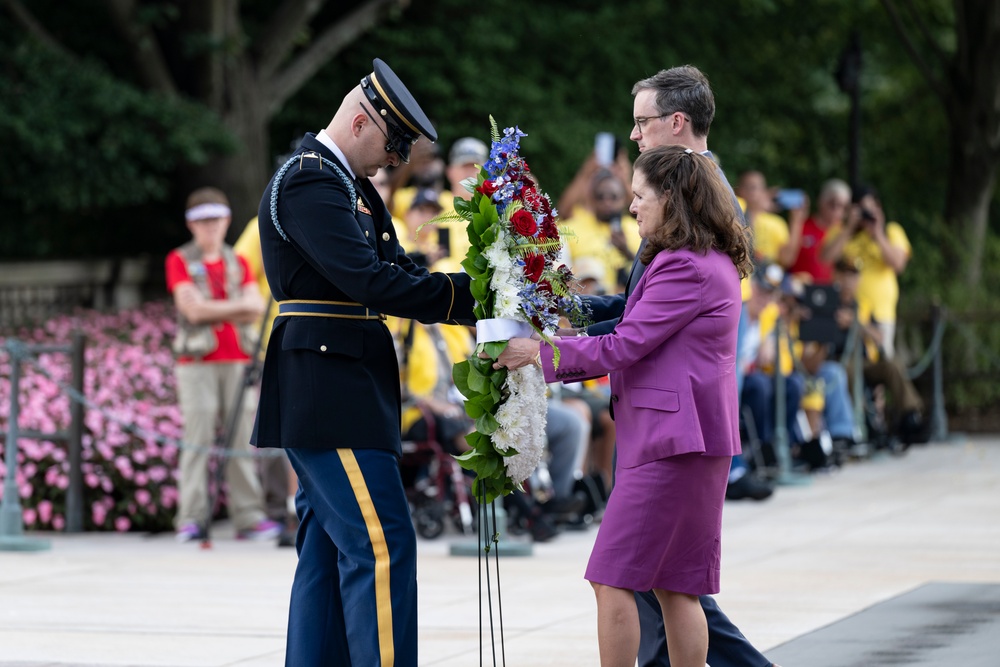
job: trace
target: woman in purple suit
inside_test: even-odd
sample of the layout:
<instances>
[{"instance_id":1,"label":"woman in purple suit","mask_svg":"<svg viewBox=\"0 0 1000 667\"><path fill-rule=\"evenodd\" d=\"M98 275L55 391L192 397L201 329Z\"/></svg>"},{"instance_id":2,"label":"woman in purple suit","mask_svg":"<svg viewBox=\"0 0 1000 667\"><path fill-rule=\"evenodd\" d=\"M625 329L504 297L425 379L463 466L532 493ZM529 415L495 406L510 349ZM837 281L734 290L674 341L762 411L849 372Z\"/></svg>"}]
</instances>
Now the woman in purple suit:
<instances>
[{"instance_id":1,"label":"woman in purple suit","mask_svg":"<svg viewBox=\"0 0 1000 667\"><path fill-rule=\"evenodd\" d=\"M554 368L552 347L531 339L512 339L496 365L514 368L534 361L542 367L547 381L575 381L610 373L618 443L616 479L585 575L595 589L598 608L598 635L602 667L633 666L641 636L633 591L655 591L663 612L672 667L705 667L708 644L707 624L698 596L719 592L722 510L732 455L740 452L735 364L737 328L741 306L740 279L750 271L749 241L733 207L732 199L711 159L677 145L645 150L635 162L631 208L644 241L641 259L648 267L629 298L621 321L608 336L559 338L560 364Z\"/></svg>"}]
</instances>

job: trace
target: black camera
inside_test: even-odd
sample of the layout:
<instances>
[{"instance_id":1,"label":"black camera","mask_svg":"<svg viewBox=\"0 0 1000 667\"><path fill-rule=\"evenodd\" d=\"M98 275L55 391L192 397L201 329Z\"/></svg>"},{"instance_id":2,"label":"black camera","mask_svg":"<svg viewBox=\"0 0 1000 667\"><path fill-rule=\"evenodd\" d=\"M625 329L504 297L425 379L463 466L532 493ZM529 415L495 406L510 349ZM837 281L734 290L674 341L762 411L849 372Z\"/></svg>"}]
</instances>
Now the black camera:
<instances>
[{"instance_id":1,"label":"black camera","mask_svg":"<svg viewBox=\"0 0 1000 667\"><path fill-rule=\"evenodd\" d=\"M870 210L866 208L861 208L861 220L868 222L875 222L876 218L874 214Z\"/></svg>"},{"instance_id":2,"label":"black camera","mask_svg":"<svg viewBox=\"0 0 1000 667\"><path fill-rule=\"evenodd\" d=\"M446 227L438 227L438 246L444 250L446 256L450 256L450 229Z\"/></svg>"}]
</instances>

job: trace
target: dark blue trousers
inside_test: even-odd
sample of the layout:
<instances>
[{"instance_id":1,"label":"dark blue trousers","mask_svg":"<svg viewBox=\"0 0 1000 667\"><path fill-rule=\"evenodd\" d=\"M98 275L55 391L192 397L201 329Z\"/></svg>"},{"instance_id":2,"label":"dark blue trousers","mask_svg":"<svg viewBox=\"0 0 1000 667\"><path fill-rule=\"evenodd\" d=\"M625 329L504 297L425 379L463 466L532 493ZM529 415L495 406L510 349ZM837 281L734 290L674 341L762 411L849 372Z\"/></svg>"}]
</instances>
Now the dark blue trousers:
<instances>
[{"instance_id":1,"label":"dark blue trousers","mask_svg":"<svg viewBox=\"0 0 1000 667\"><path fill-rule=\"evenodd\" d=\"M772 663L753 646L721 610L712 596L702 595L700 601L706 616L709 637L707 662L713 667L769 667ZM641 629L638 667L669 667L666 638L660 606L654 592L635 593Z\"/></svg>"},{"instance_id":2,"label":"dark blue trousers","mask_svg":"<svg viewBox=\"0 0 1000 667\"><path fill-rule=\"evenodd\" d=\"M417 644L416 539L395 454L384 450L326 450L286 449L300 482L295 502L300 523L297 536L298 563L291 592L285 667L417 667Z\"/></svg>"}]
</instances>

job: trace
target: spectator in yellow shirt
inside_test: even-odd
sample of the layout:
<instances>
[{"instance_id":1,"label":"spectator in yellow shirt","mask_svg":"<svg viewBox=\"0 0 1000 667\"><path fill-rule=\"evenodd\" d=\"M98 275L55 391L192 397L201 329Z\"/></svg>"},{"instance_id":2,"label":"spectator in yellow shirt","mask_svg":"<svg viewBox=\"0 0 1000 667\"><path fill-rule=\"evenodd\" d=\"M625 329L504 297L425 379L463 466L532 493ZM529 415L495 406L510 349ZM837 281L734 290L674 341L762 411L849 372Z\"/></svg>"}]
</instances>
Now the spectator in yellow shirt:
<instances>
[{"instance_id":1,"label":"spectator in yellow shirt","mask_svg":"<svg viewBox=\"0 0 1000 667\"><path fill-rule=\"evenodd\" d=\"M279 546L287 547L294 546L294 539L297 526L297 519L294 508L294 496L298 486L297 478L283 453L281 456L263 457L260 462L260 477L263 488L267 514L272 519L283 525L283 530L278 539ZM258 219L255 215L246 226L234 246L234 251L248 263L256 277L257 286L263 299L268 305L268 310L263 316L265 321L254 324L261 331L260 360L262 360L269 338L273 322L278 312L278 304L271 296L271 291L264 271L258 223Z\"/></svg>"},{"instance_id":2,"label":"spectator in yellow shirt","mask_svg":"<svg viewBox=\"0 0 1000 667\"><path fill-rule=\"evenodd\" d=\"M846 222L828 233L821 255L823 261L831 264L842 258L861 267L857 295L859 301L871 304L873 317L881 333L881 349L886 360L894 358L894 342L896 326L896 311L899 298L898 275L903 272L912 254L912 247L901 225L896 222L887 222L880 200L875 190L869 187L861 187L855 193L855 202Z\"/></svg>"},{"instance_id":3,"label":"spectator in yellow shirt","mask_svg":"<svg viewBox=\"0 0 1000 667\"><path fill-rule=\"evenodd\" d=\"M585 258L591 258L600 262L604 270L601 286L605 293L617 293L623 291L628 274L641 240L635 219L626 212L629 203L625 184L611 170L600 170L594 177L583 204L575 207L559 229L571 232L566 235L568 251L573 264Z\"/></svg>"},{"instance_id":4,"label":"spectator in yellow shirt","mask_svg":"<svg viewBox=\"0 0 1000 667\"><path fill-rule=\"evenodd\" d=\"M472 196L462 183L469 178L474 178L478 175L480 168L489 159L489 149L485 143L474 137L463 137L455 142L450 149L447 167L445 172L450 189L439 193L439 201L442 213L446 215L454 210L454 198L459 197L468 201ZM447 229L448 241L447 256L456 267L464 260L470 246L465 220L456 217L441 221L433 227L425 227L421 235L428 233L436 239L437 229ZM396 191L393 200L393 214L401 219L406 217L419 188L404 188Z\"/></svg>"},{"instance_id":5,"label":"spectator in yellow shirt","mask_svg":"<svg viewBox=\"0 0 1000 667\"><path fill-rule=\"evenodd\" d=\"M795 260L795 251L789 243L790 238L789 223L782 217L772 212L775 205L774 199L762 172L750 170L741 174L735 191L744 204L746 221L753 231L753 242L755 257L758 262L776 263L783 268L790 267ZM799 224L805 219L809 209L809 200L804 199L802 205L789 211L789 215L793 222Z\"/></svg>"},{"instance_id":6,"label":"spectator in yellow shirt","mask_svg":"<svg viewBox=\"0 0 1000 667\"><path fill-rule=\"evenodd\" d=\"M758 171L746 171L740 174L735 192L745 202L745 217L753 232L753 247L757 261L771 263L776 262L780 250L789 240L788 226L782 218L770 212L771 200L764 175Z\"/></svg>"}]
</instances>

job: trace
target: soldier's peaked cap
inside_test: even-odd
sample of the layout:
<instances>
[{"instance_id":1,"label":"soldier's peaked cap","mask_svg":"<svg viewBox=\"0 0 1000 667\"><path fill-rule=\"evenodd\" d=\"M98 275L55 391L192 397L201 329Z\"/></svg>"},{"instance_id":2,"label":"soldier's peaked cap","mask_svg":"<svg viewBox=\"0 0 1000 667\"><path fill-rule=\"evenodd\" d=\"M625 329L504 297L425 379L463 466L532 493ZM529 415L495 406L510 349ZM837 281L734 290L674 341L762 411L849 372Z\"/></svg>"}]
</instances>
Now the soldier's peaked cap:
<instances>
[{"instance_id":1,"label":"soldier's peaked cap","mask_svg":"<svg viewBox=\"0 0 1000 667\"><path fill-rule=\"evenodd\" d=\"M411 146L423 133L431 142L437 141L437 133L434 127L404 84L385 62L377 58L373 62L373 72L361 80L361 86L369 102L374 106L377 113L384 119L390 131L389 133L402 157L408 160Z\"/></svg>"}]
</instances>

